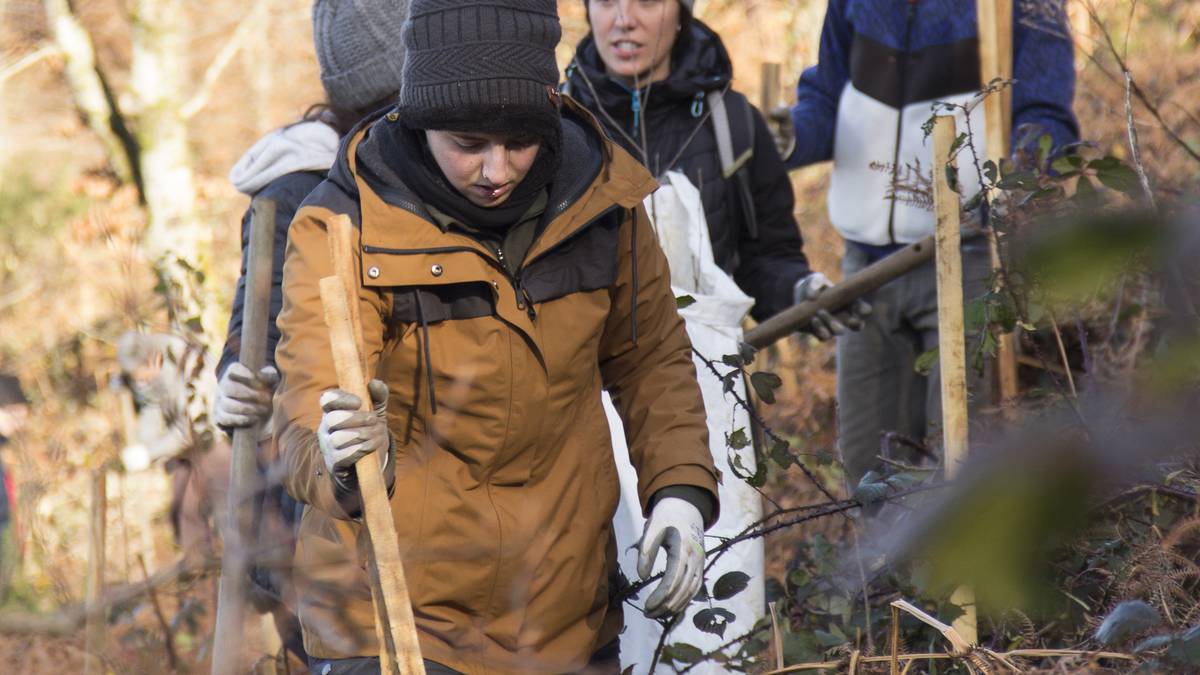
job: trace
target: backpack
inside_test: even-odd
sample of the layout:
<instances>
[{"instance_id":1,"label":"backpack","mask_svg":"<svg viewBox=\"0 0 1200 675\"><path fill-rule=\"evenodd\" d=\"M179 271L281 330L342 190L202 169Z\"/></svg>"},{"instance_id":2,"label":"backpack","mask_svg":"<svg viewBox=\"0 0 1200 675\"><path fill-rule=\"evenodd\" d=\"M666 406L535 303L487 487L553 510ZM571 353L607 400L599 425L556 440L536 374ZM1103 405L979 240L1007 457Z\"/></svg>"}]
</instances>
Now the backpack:
<instances>
[{"instance_id":1,"label":"backpack","mask_svg":"<svg viewBox=\"0 0 1200 675\"><path fill-rule=\"evenodd\" d=\"M754 153L755 127L753 111L747 99L740 97L741 105L733 107L732 111L738 122L735 126L730 120L730 109L724 104L726 90L713 90L704 97L710 112L724 179L734 179L739 203L751 238L758 239L757 216L752 193L749 173L746 167ZM735 148L745 148L740 154L735 155ZM735 131L742 132L735 143Z\"/></svg>"}]
</instances>

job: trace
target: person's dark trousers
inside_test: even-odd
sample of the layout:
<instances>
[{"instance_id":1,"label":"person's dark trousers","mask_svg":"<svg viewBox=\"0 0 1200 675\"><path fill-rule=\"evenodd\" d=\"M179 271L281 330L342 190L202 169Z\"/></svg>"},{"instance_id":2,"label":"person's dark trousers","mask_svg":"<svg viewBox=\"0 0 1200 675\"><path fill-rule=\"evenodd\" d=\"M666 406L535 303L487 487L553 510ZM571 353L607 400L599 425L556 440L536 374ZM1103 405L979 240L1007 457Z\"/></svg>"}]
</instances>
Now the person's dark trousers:
<instances>
[{"instance_id":1,"label":"person's dark trousers","mask_svg":"<svg viewBox=\"0 0 1200 675\"><path fill-rule=\"evenodd\" d=\"M372 657L329 660L314 660L309 670L312 675L380 675L381 671L378 658ZM578 675L618 675L620 671L620 662L619 641L614 641L596 652L589 663ZM439 664L426 660L424 663L427 675L462 675L456 671Z\"/></svg>"},{"instance_id":2,"label":"person's dark trousers","mask_svg":"<svg viewBox=\"0 0 1200 675\"><path fill-rule=\"evenodd\" d=\"M873 307L861 331L850 331L837 339L837 387L839 448L851 494L866 471L878 468L884 432L895 432L920 442L939 433L941 426L940 377L936 362L928 377L915 372L915 362L918 356L938 346L937 290L935 266L931 262L879 288L867 298ZM964 303L969 304L987 291L990 276L990 255L986 237L974 237L963 241ZM971 411L990 403L990 363L981 374L969 365L979 340L967 337L968 381ZM848 242L842 265L845 278L874 262L864 249ZM911 461L917 459L908 453L896 458Z\"/></svg>"}]
</instances>

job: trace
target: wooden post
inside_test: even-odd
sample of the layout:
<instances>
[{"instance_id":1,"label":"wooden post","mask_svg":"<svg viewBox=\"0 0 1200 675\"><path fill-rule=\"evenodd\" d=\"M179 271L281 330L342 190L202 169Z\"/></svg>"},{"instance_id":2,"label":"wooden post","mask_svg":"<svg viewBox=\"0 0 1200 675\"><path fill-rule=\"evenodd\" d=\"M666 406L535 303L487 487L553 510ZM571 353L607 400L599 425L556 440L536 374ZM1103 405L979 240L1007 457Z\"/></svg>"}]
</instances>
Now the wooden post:
<instances>
[{"instance_id":1,"label":"wooden post","mask_svg":"<svg viewBox=\"0 0 1200 675\"><path fill-rule=\"evenodd\" d=\"M764 62L761 67L761 89L760 112L769 119L779 99L779 83L781 72L781 65L777 63Z\"/></svg>"},{"instance_id":2,"label":"wooden post","mask_svg":"<svg viewBox=\"0 0 1200 675\"><path fill-rule=\"evenodd\" d=\"M939 352L945 471L948 479L954 477L968 453L968 419L964 312L963 308L960 204L960 196L949 187L946 167L955 165L950 149L957 135L954 116L938 116L932 133L934 158L933 170L936 219L936 271L938 306ZM954 628L970 643L977 642L975 606L972 590L966 586L957 588L951 600L965 611L954 623Z\"/></svg>"},{"instance_id":3,"label":"wooden post","mask_svg":"<svg viewBox=\"0 0 1200 675\"><path fill-rule=\"evenodd\" d=\"M261 425L257 424L234 431L222 565L219 586L212 666L212 675L233 675L238 669L238 659L244 639L245 588L249 561L248 550L253 541L253 511L250 507L250 500L256 490L258 474L256 457ZM247 259L246 297L239 362L255 374L265 365L275 227L275 202L264 199L252 203L251 231Z\"/></svg>"},{"instance_id":4,"label":"wooden post","mask_svg":"<svg viewBox=\"0 0 1200 675\"><path fill-rule=\"evenodd\" d=\"M986 86L995 79L1011 80L1013 75L1012 41L1013 35L1013 0L977 0L977 15L981 71L981 83ZM999 92L987 96L983 102L985 119L985 141L987 158L999 166L1002 159L1009 157L1012 119L1012 88L1006 87ZM1010 418L1015 411L1012 406L1019 395L1017 345L1014 334L998 334L995 370L998 383L999 403ZM990 250L993 274L1001 269L1000 245L994 229L989 229Z\"/></svg>"},{"instance_id":5,"label":"wooden post","mask_svg":"<svg viewBox=\"0 0 1200 675\"><path fill-rule=\"evenodd\" d=\"M382 472L383 455L377 454L356 463L355 469L363 505L363 514L371 550L371 569L372 597L376 613L376 633L380 640L381 671L385 674L425 675L413 612L401 559L398 539ZM365 410L371 406L364 369L361 326L358 314L360 276L355 267L356 230L345 216L337 216L329 221L329 244L335 275L320 280L320 293L330 334L330 343L339 387L359 397Z\"/></svg>"},{"instance_id":6,"label":"wooden post","mask_svg":"<svg viewBox=\"0 0 1200 675\"><path fill-rule=\"evenodd\" d=\"M104 585L106 528L106 470L102 465L92 472L89 541L89 551L86 584L86 646L85 675L102 675L105 671L103 654L106 637L106 612L102 600Z\"/></svg>"}]
</instances>

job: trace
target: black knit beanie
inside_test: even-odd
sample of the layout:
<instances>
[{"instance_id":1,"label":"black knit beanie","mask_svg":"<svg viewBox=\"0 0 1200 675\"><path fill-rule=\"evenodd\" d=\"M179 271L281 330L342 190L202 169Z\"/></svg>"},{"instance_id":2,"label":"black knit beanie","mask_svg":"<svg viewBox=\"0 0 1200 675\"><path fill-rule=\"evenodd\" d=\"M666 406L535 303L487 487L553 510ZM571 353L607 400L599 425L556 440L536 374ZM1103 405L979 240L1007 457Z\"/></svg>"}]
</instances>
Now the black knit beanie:
<instances>
[{"instance_id":1,"label":"black knit beanie","mask_svg":"<svg viewBox=\"0 0 1200 675\"><path fill-rule=\"evenodd\" d=\"M406 52L398 110L401 122L408 128L535 135L557 150L561 134L557 88L559 75L554 51L562 35L555 0L491 0L468 3L457 0L412 0L402 34Z\"/></svg>"}]
</instances>

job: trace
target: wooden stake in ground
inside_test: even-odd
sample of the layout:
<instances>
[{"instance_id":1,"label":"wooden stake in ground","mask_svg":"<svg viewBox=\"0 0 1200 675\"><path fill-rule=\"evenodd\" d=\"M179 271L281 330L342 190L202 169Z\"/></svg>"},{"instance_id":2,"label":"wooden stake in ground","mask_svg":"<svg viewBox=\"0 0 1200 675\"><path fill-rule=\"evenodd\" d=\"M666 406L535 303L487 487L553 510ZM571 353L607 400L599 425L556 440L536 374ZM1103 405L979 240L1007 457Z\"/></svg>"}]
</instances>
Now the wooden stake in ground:
<instances>
[{"instance_id":1,"label":"wooden stake in ground","mask_svg":"<svg viewBox=\"0 0 1200 675\"><path fill-rule=\"evenodd\" d=\"M376 633L380 640L381 671L385 674L425 675L411 603L404 574L394 522L382 474L383 457L377 454L354 464L363 505L363 513L372 554L372 597L376 612ZM331 340L331 349L340 388L359 397L365 410L371 406L363 367L361 325L358 315L359 274L354 266L355 230L347 217L338 215L329 222L330 251L336 276L320 279L320 292Z\"/></svg>"},{"instance_id":2,"label":"wooden stake in ground","mask_svg":"<svg viewBox=\"0 0 1200 675\"><path fill-rule=\"evenodd\" d=\"M964 314L963 309L960 203L959 195L950 188L947 174L954 165L951 149L957 135L954 116L937 116L932 135L934 158L933 170L936 219L936 273L938 302L939 354L944 443L944 459L947 478L953 478L968 453L968 419ZM964 613L953 625L959 634L973 644L977 641L974 600L970 588L960 587L952 597L952 601L963 609Z\"/></svg>"},{"instance_id":3,"label":"wooden stake in ground","mask_svg":"<svg viewBox=\"0 0 1200 675\"><path fill-rule=\"evenodd\" d=\"M92 478L89 541L89 552L86 583L86 598L87 606L85 675L103 675L105 669L102 655L106 638L106 613L101 598L103 594L104 581L106 528L106 471L102 466L94 470Z\"/></svg>"},{"instance_id":4,"label":"wooden stake in ground","mask_svg":"<svg viewBox=\"0 0 1200 675\"><path fill-rule=\"evenodd\" d=\"M977 15L982 85L986 86L996 79L1011 80L1013 75L1012 41L1013 33L1013 0L977 0ZM1012 87L1005 87L1000 91L987 96L983 102L985 118L985 141L987 157L999 167L1001 160L1009 156L1012 117ZM999 391L999 403L1010 417L1013 411L1012 405L1018 397L1017 344L1014 334L999 334L995 367ZM993 275L1001 270L1000 244L993 228L989 235Z\"/></svg>"},{"instance_id":5,"label":"wooden stake in ground","mask_svg":"<svg viewBox=\"0 0 1200 675\"><path fill-rule=\"evenodd\" d=\"M233 675L238 669L238 659L244 639L244 612L249 548L252 542L253 512L250 501L257 487L258 472L256 456L261 429L260 423L234 431L226 523L223 538L224 545L214 640L212 667L212 675ZM275 227L275 202L263 199L252 203L251 231L247 260L246 295L239 362L256 374L265 364Z\"/></svg>"}]
</instances>

